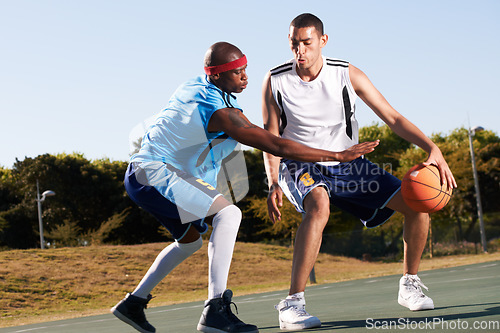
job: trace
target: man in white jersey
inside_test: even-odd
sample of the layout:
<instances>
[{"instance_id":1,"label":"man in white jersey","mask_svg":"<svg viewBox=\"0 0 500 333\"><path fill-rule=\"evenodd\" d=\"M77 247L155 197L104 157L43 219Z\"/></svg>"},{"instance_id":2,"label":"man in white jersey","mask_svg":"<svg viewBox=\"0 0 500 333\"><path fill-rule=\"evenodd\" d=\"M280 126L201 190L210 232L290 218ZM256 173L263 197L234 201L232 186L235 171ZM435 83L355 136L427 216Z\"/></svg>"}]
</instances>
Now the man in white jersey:
<instances>
[{"instance_id":1,"label":"man in white jersey","mask_svg":"<svg viewBox=\"0 0 500 333\"><path fill-rule=\"evenodd\" d=\"M263 153L270 189L268 200L269 215L273 222L279 219L283 192L304 216L296 236L294 251L289 295L277 305L281 330L292 330L322 326L320 320L306 312L304 292L307 280L319 252L323 230L329 218L331 204L355 215L369 228L381 225L397 210L405 216L404 233L404 265L397 302L413 311L435 308L432 299L423 294L421 287L425 287L417 276L421 256L426 242L429 223L429 215L413 211L404 202L401 195L399 180L362 157L347 163L329 162L305 163L290 159L281 159L268 153ZM264 127L273 134L296 141L313 148L340 151L358 143L358 124L355 117L355 101L358 96L399 136L417 145L430 154L425 164L434 164L439 168L442 179L451 187L456 187L456 182L439 148L414 125L391 107L362 71L345 61L322 56L322 49L328 41L328 36L324 34L322 20L311 14L301 14L292 21L289 32L290 47L294 55L293 59L272 69L265 78L263 86L263 109Z\"/></svg>"},{"instance_id":2,"label":"man in white jersey","mask_svg":"<svg viewBox=\"0 0 500 333\"><path fill-rule=\"evenodd\" d=\"M144 309L152 297L150 293L174 268L198 250L202 245L201 234L207 231L207 223L212 225L213 229L208 243L209 273L208 297L197 327L201 332L259 332L255 325L245 324L233 314L230 307L232 292L226 287L234 246L242 216L241 211L217 190L217 176L222 167L222 161L230 155L238 142L269 152L275 155L305 161L349 161L374 150L378 141L363 143L339 152L313 149L296 142L275 136L249 122L242 112L233 93L240 93L246 88L248 81L246 56L235 46L223 41L211 46L205 56L205 73L182 84L171 97L167 107L158 116L143 138L140 151L132 157L125 178L124 184L130 198L145 210L155 216L163 226L169 230L175 240L161 252L136 288L110 310L114 315L141 332L156 332L155 328L146 320Z\"/></svg>"}]
</instances>

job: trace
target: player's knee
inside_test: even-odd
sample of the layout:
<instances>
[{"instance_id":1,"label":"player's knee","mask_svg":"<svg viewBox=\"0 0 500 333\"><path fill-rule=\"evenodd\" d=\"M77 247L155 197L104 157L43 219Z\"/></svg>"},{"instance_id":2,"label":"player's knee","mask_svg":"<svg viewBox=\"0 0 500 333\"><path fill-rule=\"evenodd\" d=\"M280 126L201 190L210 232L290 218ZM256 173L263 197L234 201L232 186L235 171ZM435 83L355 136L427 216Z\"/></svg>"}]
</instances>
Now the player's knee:
<instances>
[{"instance_id":1,"label":"player's knee","mask_svg":"<svg viewBox=\"0 0 500 333\"><path fill-rule=\"evenodd\" d=\"M417 227L428 228L430 219L428 213L418 212L414 211L410 209L408 212L403 213L404 217L404 221L405 225Z\"/></svg>"},{"instance_id":2,"label":"player's knee","mask_svg":"<svg viewBox=\"0 0 500 333\"><path fill-rule=\"evenodd\" d=\"M178 248L182 251L188 254L192 254L199 250L202 246L203 242L202 237L199 237L198 239L193 242L187 243L182 243L176 242Z\"/></svg>"},{"instance_id":3,"label":"player's knee","mask_svg":"<svg viewBox=\"0 0 500 333\"><path fill-rule=\"evenodd\" d=\"M406 221L408 219L424 220L428 220L429 218L429 214L427 213L422 212L418 212L414 210L408 206L407 206L402 209L398 210L404 215Z\"/></svg>"},{"instance_id":4,"label":"player's knee","mask_svg":"<svg viewBox=\"0 0 500 333\"><path fill-rule=\"evenodd\" d=\"M304 201L304 208L306 212L306 215L314 216L315 219L328 220L330 213L330 202L329 197L325 190L319 191L314 195L309 195L305 198L308 199Z\"/></svg>"},{"instance_id":5,"label":"player's knee","mask_svg":"<svg viewBox=\"0 0 500 333\"><path fill-rule=\"evenodd\" d=\"M315 205L315 204L323 206L323 205L328 204L330 199L327 190L322 186L318 186L310 191L306 196L304 199L304 205Z\"/></svg>"},{"instance_id":6,"label":"player's knee","mask_svg":"<svg viewBox=\"0 0 500 333\"><path fill-rule=\"evenodd\" d=\"M428 222L430 218L428 213L418 212L413 213L415 214L415 219L416 219L423 222Z\"/></svg>"},{"instance_id":7,"label":"player's knee","mask_svg":"<svg viewBox=\"0 0 500 333\"><path fill-rule=\"evenodd\" d=\"M229 205L222 209L221 212L223 211L229 215L230 216L231 216L234 221L238 221L238 225L241 222L242 218L242 213L240 209L237 206L233 205Z\"/></svg>"},{"instance_id":8,"label":"player's knee","mask_svg":"<svg viewBox=\"0 0 500 333\"><path fill-rule=\"evenodd\" d=\"M227 206L222 209L215 215L213 220L212 225L214 229L220 226L224 226L224 228L229 228L234 230L238 230L242 219L242 213L240 209L236 206L231 204Z\"/></svg>"},{"instance_id":9,"label":"player's knee","mask_svg":"<svg viewBox=\"0 0 500 333\"><path fill-rule=\"evenodd\" d=\"M404 215L405 221L411 220L422 221L429 221L429 213L418 212L412 209L404 200L400 190L388 203L386 207L398 212L402 213Z\"/></svg>"}]
</instances>

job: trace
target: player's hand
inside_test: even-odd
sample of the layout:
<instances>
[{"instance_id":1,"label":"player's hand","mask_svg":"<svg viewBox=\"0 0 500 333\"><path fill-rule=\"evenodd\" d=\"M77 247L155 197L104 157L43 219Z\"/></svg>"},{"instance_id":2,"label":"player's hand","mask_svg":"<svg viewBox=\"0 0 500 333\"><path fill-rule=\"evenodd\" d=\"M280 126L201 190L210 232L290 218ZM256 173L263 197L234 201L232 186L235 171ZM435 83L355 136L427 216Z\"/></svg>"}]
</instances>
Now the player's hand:
<instances>
[{"instance_id":1,"label":"player's hand","mask_svg":"<svg viewBox=\"0 0 500 333\"><path fill-rule=\"evenodd\" d=\"M457 188L457 184L455 179L439 148L432 149L427 160L422 165L435 165L439 169L441 181L441 185L447 184L449 189Z\"/></svg>"},{"instance_id":2,"label":"player's hand","mask_svg":"<svg viewBox=\"0 0 500 333\"><path fill-rule=\"evenodd\" d=\"M279 208L282 207L283 203L283 193L281 189L278 184L273 184L270 189L267 200L268 212L270 218L273 223L273 224L281 220L281 214Z\"/></svg>"},{"instance_id":3,"label":"player's hand","mask_svg":"<svg viewBox=\"0 0 500 333\"><path fill-rule=\"evenodd\" d=\"M373 151L374 151L375 147L379 144L380 140L376 140L376 141L365 142L357 144L339 153L339 158L337 159L341 162L348 162L353 160L361 156L369 153Z\"/></svg>"}]
</instances>

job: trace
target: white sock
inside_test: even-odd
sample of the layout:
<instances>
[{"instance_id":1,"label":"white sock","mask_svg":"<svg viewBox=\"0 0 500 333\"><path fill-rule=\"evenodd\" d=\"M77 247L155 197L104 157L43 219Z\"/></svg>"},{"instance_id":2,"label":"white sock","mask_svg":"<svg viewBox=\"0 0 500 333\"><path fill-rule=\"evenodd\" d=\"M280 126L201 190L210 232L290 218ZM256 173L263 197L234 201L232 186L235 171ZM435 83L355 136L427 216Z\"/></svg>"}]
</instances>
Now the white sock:
<instances>
[{"instance_id":1,"label":"white sock","mask_svg":"<svg viewBox=\"0 0 500 333\"><path fill-rule=\"evenodd\" d=\"M150 294L153 288L171 272L174 268L202 247L202 237L191 243L180 243L176 241L172 243L162 250L153 263L137 287L132 293L132 295L143 298L147 298L148 294Z\"/></svg>"},{"instance_id":2,"label":"white sock","mask_svg":"<svg viewBox=\"0 0 500 333\"><path fill-rule=\"evenodd\" d=\"M286 299L303 299L305 297L305 293L304 292L300 292L298 293L297 293L290 295L287 296Z\"/></svg>"},{"instance_id":3,"label":"white sock","mask_svg":"<svg viewBox=\"0 0 500 333\"><path fill-rule=\"evenodd\" d=\"M208 245L209 267L209 277L208 300L220 297L226 288L229 271L236 239L242 216L241 210L233 204L222 209L214 216L212 224L213 230Z\"/></svg>"}]
</instances>

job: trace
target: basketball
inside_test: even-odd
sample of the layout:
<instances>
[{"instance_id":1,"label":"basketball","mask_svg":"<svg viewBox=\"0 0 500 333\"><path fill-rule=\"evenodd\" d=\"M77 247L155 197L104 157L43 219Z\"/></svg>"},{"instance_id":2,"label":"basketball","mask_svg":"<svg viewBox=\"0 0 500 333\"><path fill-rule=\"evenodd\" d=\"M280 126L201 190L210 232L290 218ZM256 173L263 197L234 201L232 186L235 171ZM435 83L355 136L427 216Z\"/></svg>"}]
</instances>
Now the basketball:
<instances>
[{"instance_id":1,"label":"basketball","mask_svg":"<svg viewBox=\"0 0 500 333\"><path fill-rule=\"evenodd\" d=\"M415 211L430 213L438 211L447 205L452 195L451 187L449 190L447 184L441 185L441 180L439 171L437 167L433 165L424 166L420 164L413 167L407 172L402 181L401 189L403 198L407 205Z\"/></svg>"}]
</instances>

